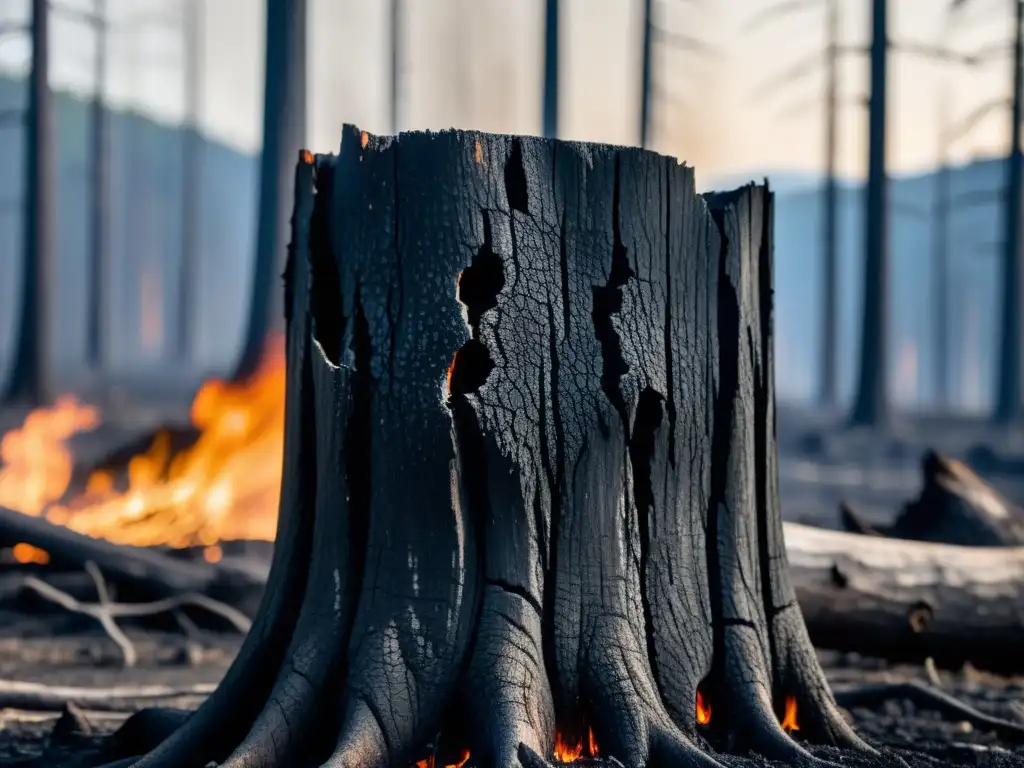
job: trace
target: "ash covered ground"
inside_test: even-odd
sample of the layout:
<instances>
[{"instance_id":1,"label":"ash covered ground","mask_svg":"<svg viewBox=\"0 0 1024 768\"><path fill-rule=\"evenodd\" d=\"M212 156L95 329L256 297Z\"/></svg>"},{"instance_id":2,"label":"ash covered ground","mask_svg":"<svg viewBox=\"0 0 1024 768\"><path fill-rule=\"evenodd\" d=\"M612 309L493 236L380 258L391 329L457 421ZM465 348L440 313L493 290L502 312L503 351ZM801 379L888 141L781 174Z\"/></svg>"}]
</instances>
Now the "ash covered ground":
<instances>
[{"instance_id":1,"label":"ash covered ground","mask_svg":"<svg viewBox=\"0 0 1024 768\"><path fill-rule=\"evenodd\" d=\"M994 432L979 419L920 418L897 425L885 439L865 433L843 433L835 428L835 421L779 406L782 510L786 520L836 528L838 502L849 501L871 522L887 523L921 487L920 455L930 446L968 461L1011 500L1024 502L1024 458L1024 434ZM133 669L123 669L118 648L90 619L53 610L35 611L22 600L0 599L0 680L19 680L54 686L101 687L157 684L177 688L216 683L227 668L242 639L235 632L195 629L186 634L171 622L126 623L125 627L140 657ZM825 749L814 752L843 765L897 765L901 759L911 766L1024 766L1024 741L1002 740L994 733L925 708L898 694L868 707L856 707L845 712L863 736L886 751L882 762L866 763ZM84 766L104 738L118 728L128 714L83 710L74 716L0 708L0 766ZM940 671L941 689L984 713L1024 724L1024 679L992 676L970 667ZM891 666L881 661L823 652L820 656L830 681L836 686L929 679L923 666ZM160 701L162 706L195 708L202 696L186 695ZM772 765L756 758L718 757L729 766ZM101 429L92 439L98 453L109 448ZM19 421L13 417L0 419L0 430ZM128 700L126 708L141 707L144 702Z\"/></svg>"}]
</instances>

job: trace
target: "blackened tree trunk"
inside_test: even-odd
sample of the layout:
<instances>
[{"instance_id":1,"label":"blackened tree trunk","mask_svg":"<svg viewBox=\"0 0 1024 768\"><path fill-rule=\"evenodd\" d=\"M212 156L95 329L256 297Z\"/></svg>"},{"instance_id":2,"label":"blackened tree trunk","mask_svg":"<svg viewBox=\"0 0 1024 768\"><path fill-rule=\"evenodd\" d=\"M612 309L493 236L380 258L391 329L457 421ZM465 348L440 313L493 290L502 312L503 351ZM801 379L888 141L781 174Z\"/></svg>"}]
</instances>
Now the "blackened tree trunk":
<instances>
[{"instance_id":1,"label":"blackened tree trunk","mask_svg":"<svg viewBox=\"0 0 1024 768\"><path fill-rule=\"evenodd\" d=\"M186 363L193 352L193 320L195 309L195 286L197 282L201 243L200 233L202 204L202 137L200 119L202 106L204 8L200 0L187 0L183 9L183 34L185 49L185 76L186 112L181 134L182 163L181 212L181 244L176 308L175 354L179 362Z\"/></svg>"},{"instance_id":2,"label":"blackened tree trunk","mask_svg":"<svg viewBox=\"0 0 1024 768\"><path fill-rule=\"evenodd\" d=\"M820 404L833 409L839 402L838 360L838 320L839 316L838 295L838 212L839 193L837 176L839 87L839 47L840 21L838 0L828 0L826 22L828 39L826 89L825 159L826 167L824 187L824 215L822 239L824 261L823 266L822 305L823 311Z\"/></svg>"},{"instance_id":3,"label":"blackened tree trunk","mask_svg":"<svg viewBox=\"0 0 1024 768\"><path fill-rule=\"evenodd\" d=\"M288 193L294 156L303 143L306 131L306 16L307 0L266 0L267 11L266 26L264 107L263 114L263 146L260 162L260 185L257 224L256 253L248 317L240 355L233 378L245 378L254 373L261 359L279 293L273 290L287 243Z\"/></svg>"},{"instance_id":4,"label":"blackened tree trunk","mask_svg":"<svg viewBox=\"0 0 1024 768\"><path fill-rule=\"evenodd\" d=\"M650 145L651 137L651 112L653 97L652 91L653 87L652 80L654 31L653 26L653 0L644 0L643 5L641 64L640 110L640 146L645 148Z\"/></svg>"},{"instance_id":5,"label":"blackened tree trunk","mask_svg":"<svg viewBox=\"0 0 1024 768\"><path fill-rule=\"evenodd\" d=\"M560 67L560 0L545 0L544 46L542 124L542 135L548 138L557 138L558 134Z\"/></svg>"},{"instance_id":6,"label":"blackened tree trunk","mask_svg":"<svg viewBox=\"0 0 1024 768\"><path fill-rule=\"evenodd\" d=\"M216 694L180 729L137 766L278 766L307 764L379 768L425 757L436 734L483 766L536 765L552 755L556 731L570 744L592 732L600 752L631 766L719 765L697 746L697 686L717 714L703 735L722 750L755 751L792 763L814 759L781 729L779 714L790 697L798 703L802 736L869 751L839 715L811 647L788 575L779 508L773 384L771 194L762 186L703 197L695 193L693 171L676 160L636 149L450 131L378 138L347 127L339 156L304 156L298 167L292 248L286 274L288 332L285 455L279 532L267 594L250 636Z\"/></svg>"},{"instance_id":7,"label":"blackened tree trunk","mask_svg":"<svg viewBox=\"0 0 1024 768\"><path fill-rule=\"evenodd\" d=\"M97 0L94 13L96 44L94 75L94 92L90 107L90 132L91 148L90 233L89 256L90 265L86 339L86 364L94 373L101 371L106 355L105 315L110 303L110 289L113 279L113 271L109 268L110 250L110 151L109 116L106 104L108 25L106 0Z\"/></svg>"},{"instance_id":8,"label":"blackened tree trunk","mask_svg":"<svg viewBox=\"0 0 1024 768\"><path fill-rule=\"evenodd\" d=\"M859 378L851 419L853 425L880 426L886 422L889 408L887 392L888 352L887 336L889 267L888 262L888 181L886 169L886 120L888 37L887 28L888 0L872 0L871 82L870 87L868 176L865 207L864 273L863 312Z\"/></svg>"},{"instance_id":9,"label":"blackened tree trunk","mask_svg":"<svg viewBox=\"0 0 1024 768\"><path fill-rule=\"evenodd\" d=\"M1022 395L1022 319L1023 313L1021 295L1023 273L1021 253L1021 210L1024 191L1024 156L1021 151L1021 122L1024 117L1022 102L1024 98L1024 0L1016 0L1013 88L1011 116L1011 140L1008 155L1008 167L1004 211L1004 234L1002 268L1002 302L996 400L994 414L996 421L1006 423L1014 421L1021 415Z\"/></svg>"},{"instance_id":10,"label":"blackened tree trunk","mask_svg":"<svg viewBox=\"0 0 1024 768\"><path fill-rule=\"evenodd\" d=\"M55 249L55 156L52 99L48 79L49 33L48 3L44 0L31 0L32 53L26 126L27 159L25 164L23 254L19 325L12 369L6 382L0 382L0 403L14 402L37 404L47 399L51 393L48 319L51 303L49 299L55 287L56 273L54 269Z\"/></svg>"},{"instance_id":11,"label":"blackened tree trunk","mask_svg":"<svg viewBox=\"0 0 1024 768\"><path fill-rule=\"evenodd\" d=\"M390 121L392 132L397 133L400 129L401 68L402 61L401 54L402 35L404 19L404 5L402 0L391 0L390 9L390 81Z\"/></svg>"},{"instance_id":12,"label":"blackened tree trunk","mask_svg":"<svg viewBox=\"0 0 1024 768\"><path fill-rule=\"evenodd\" d=\"M935 182L936 186L933 213L932 251L933 257L933 338L935 403L937 410L949 409L950 401L949 393L950 307L949 297L950 287L949 280L950 264L949 251L951 194L952 178L949 154L951 141L948 110L949 94L948 85L944 83L940 92L939 117L939 160Z\"/></svg>"}]
</instances>

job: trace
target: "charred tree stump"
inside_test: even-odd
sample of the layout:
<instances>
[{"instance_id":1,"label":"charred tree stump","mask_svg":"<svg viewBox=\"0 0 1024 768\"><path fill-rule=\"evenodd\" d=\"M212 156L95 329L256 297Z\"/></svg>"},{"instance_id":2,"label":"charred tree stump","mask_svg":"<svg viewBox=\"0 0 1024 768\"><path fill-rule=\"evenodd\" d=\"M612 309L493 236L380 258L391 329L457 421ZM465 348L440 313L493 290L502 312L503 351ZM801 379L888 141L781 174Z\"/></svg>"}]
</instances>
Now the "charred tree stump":
<instances>
[{"instance_id":1,"label":"charred tree stump","mask_svg":"<svg viewBox=\"0 0 1024 768\"><path fill-rule=\"evenodd\" d=\"M287 766L315 765L381 768L427 757L445 744L470 753L469 766L518 766L552 758L556 741L587 743L627 766L715 766L704 744L732 753L750 750L798 765L818 762L779 725L784 708L798 704L801 738L870 752L840 716L814 655L789 577L778 505L771 316L771 194L762 186L703 197L695 193L692 169L645 150L450 131L377 138L347 126L338 157L304 155L298 167L292 246L286 275L287 375L285 455L279 537L266 598L249 638L219 689L180 730L138 762L137 766ZM715 715L706 729L695 721L698 688Z\"/></svg>"}]
</instances>

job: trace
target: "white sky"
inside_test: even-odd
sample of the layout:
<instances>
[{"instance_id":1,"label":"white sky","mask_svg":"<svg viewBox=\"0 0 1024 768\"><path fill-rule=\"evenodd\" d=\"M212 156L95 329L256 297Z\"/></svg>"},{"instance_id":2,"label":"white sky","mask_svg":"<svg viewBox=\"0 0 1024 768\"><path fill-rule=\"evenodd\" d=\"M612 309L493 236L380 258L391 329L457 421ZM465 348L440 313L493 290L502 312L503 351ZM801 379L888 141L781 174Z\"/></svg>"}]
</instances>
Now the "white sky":
<instances>
[{"instance_id":1,"label":"white sky","mask_svg":"<svg viewBox=\"0 0 1024 768\"><path fill-rule=\"evenodd\" d=\"M661 26L707 40L718 53L703 59L661 47L656 54L657 89L673 93L676 103L661 99L655 104L656 147L694 164L701 178L746 172L819 169L821 165L821 77L816 74L773 92L763 86L767 81L823 46L824 4L757 30L742 29L748 18L778 0L662 0L656 2ZM539 131L543 0L408 0L402 128L461 127L530 134ZM641 0L563 0L563 135L571 138L636 143ZM311 146L320 151L334 149L342 122L354 122L372 131L387 132L387 0L310 0ZM202 0L206 11L204 124L209 134L250 152L259 146L262 75L263 0ZM176 121L182 110L181 49L177 28L181 0L106 0L115 29L110 38L111 71L108 88L111 100ZM940 81L951 82L955 120L1008 91L1009 61L1005 56L978 70L965 71L899 53L892 57L890 162L894 171L916 170L934 165L938 135L937 104ZM57 87L91 91L92 32L57 11L53 23L52 79ZM866 93L866 61L851 57L843 67L843 89L850 104L843 112L841 125L842 171L859 176L864 164L865 111L851 102ZM965 19L956 25L955 46L966 52L1010 38L1011 0L975 0ZM947 0L892 0L892 39L935 42L941 33ZM1006 114L998 111L984 121L955 148L958 159L1004 152ZM869 0L843 0L845 42L861 44L867 38ZM28 56L28 43L8 38L0 43L0 67L19 68ZM0 18L16 18L25 14L28 0L0 0ZM90 7L95 0L54 0L65 6Z\"/></svg>"}]
</instances>

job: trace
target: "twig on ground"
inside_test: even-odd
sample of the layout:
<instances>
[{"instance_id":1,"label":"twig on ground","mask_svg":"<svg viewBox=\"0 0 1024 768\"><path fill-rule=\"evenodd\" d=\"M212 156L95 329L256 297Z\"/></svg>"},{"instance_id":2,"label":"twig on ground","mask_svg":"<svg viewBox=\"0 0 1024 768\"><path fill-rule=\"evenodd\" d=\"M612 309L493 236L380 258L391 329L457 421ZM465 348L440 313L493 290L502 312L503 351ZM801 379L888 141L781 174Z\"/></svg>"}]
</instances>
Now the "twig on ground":
<instances>
[{"instance_id":1,"label":"twig on ground","mask_svg":"<svg viewBox=\"0 0 1024 768\"><path fill-rule=\"evenodd\" d=\"M66 704L71 703L86 710L110 712L131 712L139 709L132 702L144 702L147 707L164 700L185 697L206 697L217 687L213 684L201 684L174 688L160 685L136 686L117 686L106 688L89 688L65 686L49 686L38 683L0 679L0 708L7 708L38 712L59 712Z\"/></svg>"},{"instance_id":2,"label":"twig on ground","mask_svg":"<svg viewBox=\"0 0 1024 768\"><path fill-rule=\"evenodd\" d=\"M1018 722L1024 724L1024 704L1017 700L1009 702L1008 707Z\"/></svg>"},{"instance_id":3,"label":"twig on ground","mask_svg":"<svg viewBox=\"0 0 1024 768\"><path fill-rule=\"evenodd\" d=\"M203 655L203 647L199 639L201 634L199 629L195 623L189 618L185 612L179 609L173 611L172 615L183 632L185 637L184 641L186 657L191 665L196 665L201 663Z\"/></svg>"},{"instance_id":4,"label":"twig on ground","mask_svg":"<svg viewBox=\"0 0 1024 768\"><path fill-rule=\"evenodd\" d=\"M918 681L909 681L898 683L869 684L835 690L835 699L840 706L848 709L855 707L871 707L893 698L907 698L918 706L936 711L944 716L966 721L976 728L993 732L1003 741L1024 742L1024 726L1005 719L986 714L944 692L928 686Z\"/></svg>"},{"instance_id":5,"label":"twig on ground","mask_svg":"<svg viewBox=\"0 0 1024 768\"><path fill-rule=\"evenodd\" d=\"M125 667L133 667L137 661L137 652L129 639L116 624L116 618L138 618L176 611L185 607L201 608L226 620L240 632L248 633L252 622L238 610L204 595L193 593L184 594L146 603L122 603L112 602L99 568L91 561L86 563L86 569L97 587L98 603L85 603L33 576L26 577L23 585L46 599L71 612L91 617L98 621L108 635L120 647Z\"/></svg>"},{"instance_id":6,"label":"twig on ground","mask_svg":"<svg viewBox=\"0 0 1024 768\"><path fill-rule=\"evenodd\" d=\"M98 610L93 615L100 623L107 634L118 646L121 651L126 667L134 667L138 659L137 652L130 640L115 622L110 611L112 605L105 581L96 564L92 561L87 561L84 566L85 571L92 579L96 589L98 600Z\"/></svg>"}]
</instances>

